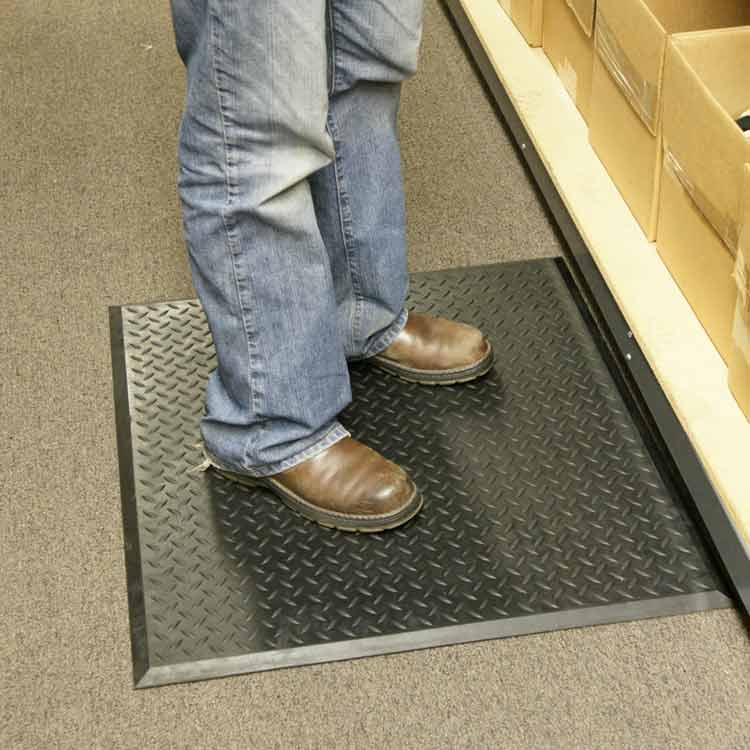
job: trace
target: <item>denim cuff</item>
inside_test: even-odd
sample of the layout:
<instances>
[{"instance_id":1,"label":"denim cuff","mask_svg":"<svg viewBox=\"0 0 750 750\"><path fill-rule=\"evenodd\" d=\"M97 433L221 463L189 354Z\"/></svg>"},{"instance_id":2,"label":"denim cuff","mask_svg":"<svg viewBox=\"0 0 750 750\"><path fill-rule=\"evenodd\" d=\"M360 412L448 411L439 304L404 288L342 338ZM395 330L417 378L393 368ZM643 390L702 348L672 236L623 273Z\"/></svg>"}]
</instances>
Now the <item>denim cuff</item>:
<instances>
[{"instance_id":1,"label":"denim cuff","mask_svg":"<svg viewBox=\"0 0 750 750\"><path fill-rule=\"evenodd\" d=\"M252 477L262 477L272 475L291 468L304 461L314 457L345 437L350 437L350 432L339 423L335 422L330 426L326 427L314 434L303 443L305 446L299 452L288 458L278 462L260 465L237 468L228 465L215 458L204 446L203 450L208 462L219 468L223 468L232 472L245 474Z\"/></svg>"},{"instance_id":2,"label":"denim cuff","mask_svg":"<svg viewBox=\"0 0 750 750\"><path fill-rule=\"evenodd\" d=\"M397 337L401 332L405 326L408 318L408 311L404 308L394 322L379 336L368 346L361 358L362 359L373 357L385 350Z\"/></svg>"}]
</instances>

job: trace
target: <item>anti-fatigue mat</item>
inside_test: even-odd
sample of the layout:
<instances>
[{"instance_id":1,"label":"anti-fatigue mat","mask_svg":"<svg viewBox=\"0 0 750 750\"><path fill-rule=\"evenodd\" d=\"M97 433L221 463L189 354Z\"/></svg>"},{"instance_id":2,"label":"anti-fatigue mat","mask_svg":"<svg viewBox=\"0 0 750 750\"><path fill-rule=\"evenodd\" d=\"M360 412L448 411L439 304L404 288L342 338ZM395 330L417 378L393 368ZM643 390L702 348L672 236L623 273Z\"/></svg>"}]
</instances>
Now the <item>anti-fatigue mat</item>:
<instances>
[{"instance_id":1,"label":"anti-fatigue mat","mask_svg":"<svg viewBox=\"0 0 750 750\"><path fill-rule=\"evenodd\" d=\"M438 388L408 384L362 363L351 367L354 401L341 418L355 436L407 468L426 496L422 513L400 529L369 535L332 531L300 518L267 491L245 489L208 472L190 472L202 459L198 444L204 383L216 360L203 312L197 300L130 306L112 309L113 353L135 684L145 686L570 627L728 606L719 576L685 510L655 466L580 313L560 265L549 260L414 275L409 307L478 324L492 339L498 357L493 372L475 383Z\"/></svg>"}]
</instances>

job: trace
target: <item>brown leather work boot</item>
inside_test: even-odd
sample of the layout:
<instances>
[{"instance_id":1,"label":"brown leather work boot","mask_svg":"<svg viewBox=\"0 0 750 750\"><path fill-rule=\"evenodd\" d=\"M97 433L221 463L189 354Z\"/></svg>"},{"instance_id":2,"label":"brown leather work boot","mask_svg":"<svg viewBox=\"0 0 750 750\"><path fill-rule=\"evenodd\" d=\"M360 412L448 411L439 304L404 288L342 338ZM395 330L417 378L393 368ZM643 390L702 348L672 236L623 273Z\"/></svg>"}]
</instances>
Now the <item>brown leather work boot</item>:
<instances>
[{"instance_id":1,"label":"brown leather work boot","mask_svg":"<svg viewBox=\"0 0 750 750\"><path fill-rule=\"evenodd\" d=\"M410 312L405 326L391 345L382 352L369 360L376 366L407 381L428 385L445 385L467 382L487 373L492 367L494 356L490 343L476 327L441 318Z\"/></svg>"},{"instance_id":2,"label":"brown leather work boot","mask_svg":"<svg viewBox=\"0 0 750 750\"><path fill-rule=\"evenodd\" d=\"M305 517L327 527L333 527L343 531L377 532L396 527L411 519L422 508L422 498L415 485L402 468L356 440L346 437L315 456L285 471L267 477L254 477L225 468L206 452L208 462L222 476L246 485L264 487L275 493L285 504Z\"/></svg>"}]
</instances>

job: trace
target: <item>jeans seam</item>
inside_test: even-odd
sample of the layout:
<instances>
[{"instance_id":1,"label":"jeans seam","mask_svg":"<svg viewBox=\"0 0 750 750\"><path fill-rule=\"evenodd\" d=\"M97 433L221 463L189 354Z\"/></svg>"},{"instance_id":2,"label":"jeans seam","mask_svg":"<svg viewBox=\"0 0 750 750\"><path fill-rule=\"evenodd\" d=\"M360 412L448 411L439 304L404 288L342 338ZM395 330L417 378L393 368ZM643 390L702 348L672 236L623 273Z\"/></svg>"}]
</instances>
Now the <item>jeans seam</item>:
<instances>
[{"instance_id":1,"label":"jeans seam","mask_svg":"<svg viewBox=\"0 0 750 750\"><path fill-rule=\"evenodd\" d=\"M273 475L291 468L316 455L342 439L352 435L341 423L336 422L321 437L298 453L280 461L251 466L244 460L239 469L228 464L223 463L212 456L204 444L203 449L205 454L215 466L232 471L237 471L258 477Z\"/></svg>"},{"instance_id":2,"label":"jeans seam","mask_svg":"<svg viewBox=\"0 0 750 750\"><path fill-rule=\"evenodd\" d=\"M343 426L337 423L332 426L322 437L297 454L274 464L266 464L259 467L254 467L254 471L262 471L266 472L270 467L274 470L270 473L277 473L293 467L316 455L350 434Z\"/></svg>"},{"instance_id":3,"label":"jeans seam","mask_svg":"<svg viewBox=\"0 0 750 750\"><path fill-rule=\"evenodd\" d=\"M258 414L258 401L252 369L253 355L251 341L251 333L248 327L246 311L237 271L237 258L239 251L234 231L235 227L234 222L228 218L227 211L234 203L238 186L231 178L235 167L229 140L224 98L225 90L222 85L221 73L217 59L218 40L216 26L217 19L213 7L209 10L210 24L210 53L213 82L217 92L218 108L221 124L224 153L226 163L225 190L226 191L224 205L221 210L222 224L225 230L231 261L233 280L240 310L247 348L248 364L247 375L250 406L254 413ZM246 444L243 454L243 462L249 452L250 446Z\"/></svg>"},{"instance_id":4,"label":"jeans seam","mask_svg":"<svg viewBox=\"0 0 750 750\"><path fill-rule=\"evenodd\" d=\"M329 127L334 144L336 153L334 159L334 172L336 187L338 209L341 225L343 243L349 269L354 299L354 309L352 317L352 333L355 345L360 338L361 320L363 304L360 275L352 240L352 223L347 193L342 183L342 177L340 169L339 144L337 129L333 115L329 113Z\"/></svg>"},{"instance_id":5,"label":"jeans seam","mask_svg":"<svg viewBox=\"0 0 750 750\"><path fill-rule=\"evenodd\" d=\"M348 196L343 184L343 177L342 162L339 154L341 142L338 136L338 127L329 102L328 119L328 127L334 146L333 168L335 180L338 212L341 226L342 238L351 280L354 303L351 326L352 330L353 344L357 347L361 334L361 323L363 307L363 300L359 266L353 246L353 239L351 211ZM335 39L336 23L335 11L333 7L332 0L328 0L330 31L331 61L332 67L330 96L335 97L338 71L338 52Z\"/></svg>"},{"instance_id":6,"label":"jeans seam","mask_svg":"<svg viewBox=\"0 0 750 750\"><path fill-rule=\"evenodd\" d=\"M328 38L329 42L328 59L329 70L328 93L329 97L333 96L335 89L336 61L336 47L334 29L334 13L332 0L327 0L326 5L326 11L328 22Z\"/></svg>"}]
</instances>

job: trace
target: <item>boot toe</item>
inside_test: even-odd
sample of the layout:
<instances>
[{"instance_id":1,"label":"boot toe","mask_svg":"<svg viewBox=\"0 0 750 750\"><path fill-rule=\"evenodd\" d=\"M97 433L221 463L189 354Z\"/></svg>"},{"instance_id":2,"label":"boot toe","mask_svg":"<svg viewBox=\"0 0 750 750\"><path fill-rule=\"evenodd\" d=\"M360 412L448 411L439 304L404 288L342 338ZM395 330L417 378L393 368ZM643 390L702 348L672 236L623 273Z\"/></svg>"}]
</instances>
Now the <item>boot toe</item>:
<instances>
[{"instance_id":1,"label":"boot toe","mask_svg":"<svg viewBox=\"0 0 750 750\"><path fill-rule=\"evenodd\" d=\"M366 503L366 512L375 515L383 515L397 513L405 508L413 499L416 492L416 487L406 474L392 476L388 481L384 481L380 486L375 489Z\"/></svg>"},{"instance_id":2,"label":"boot toe","mask_svg":"<svg viewBox=\"0 0 750 750\"><path fill-rule=\"evenodd\" d=\"M462 363L471 366L476 364L486 357L489 353L491 347L488 340L479 329L470 326L466 326L467 329L462 347L463 353L461 357Z\"/></svg>"}]
</instances>

